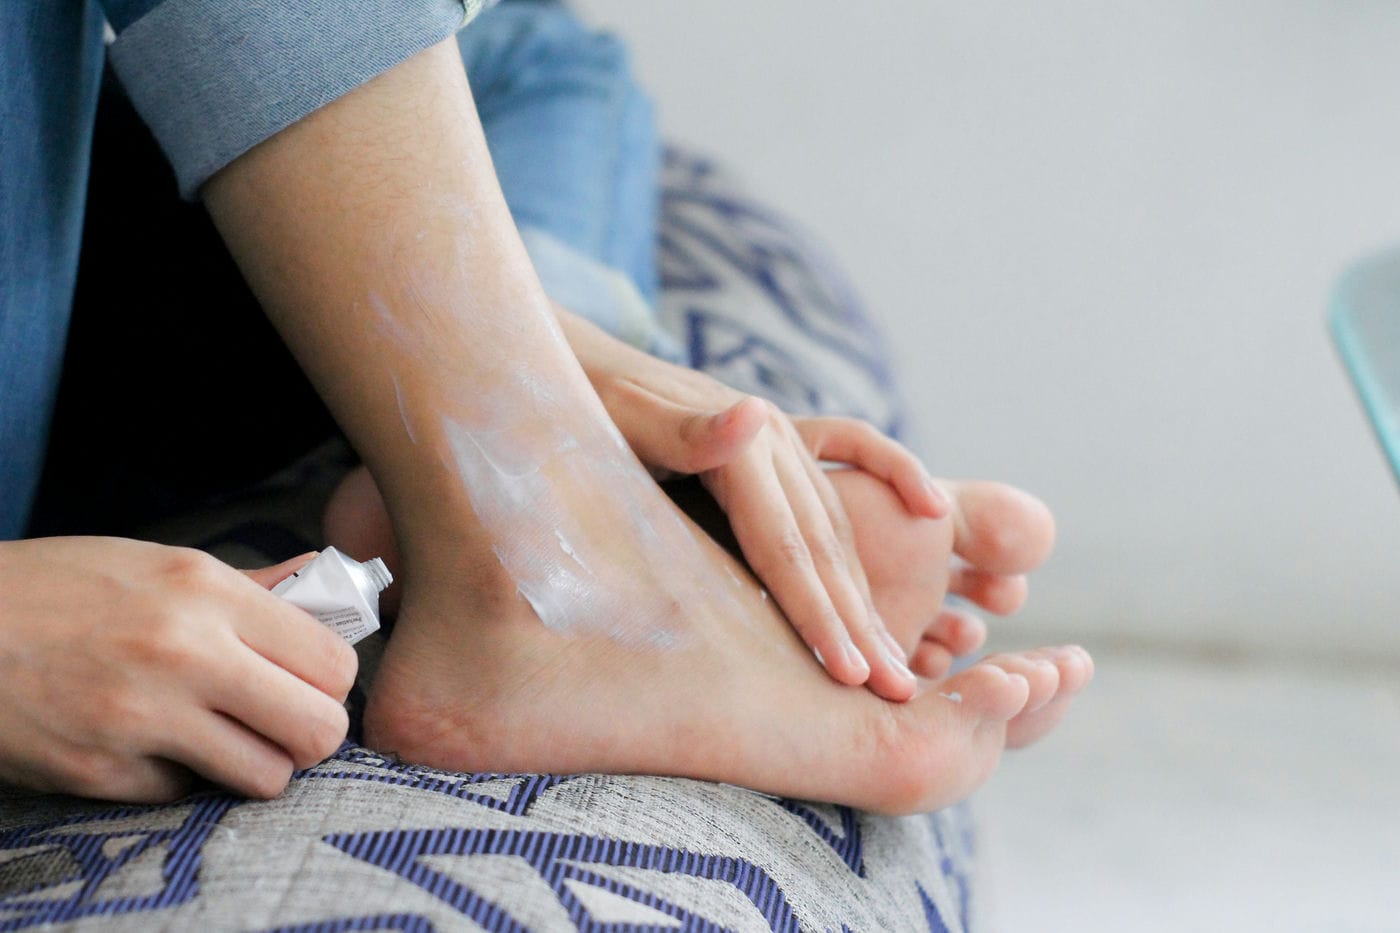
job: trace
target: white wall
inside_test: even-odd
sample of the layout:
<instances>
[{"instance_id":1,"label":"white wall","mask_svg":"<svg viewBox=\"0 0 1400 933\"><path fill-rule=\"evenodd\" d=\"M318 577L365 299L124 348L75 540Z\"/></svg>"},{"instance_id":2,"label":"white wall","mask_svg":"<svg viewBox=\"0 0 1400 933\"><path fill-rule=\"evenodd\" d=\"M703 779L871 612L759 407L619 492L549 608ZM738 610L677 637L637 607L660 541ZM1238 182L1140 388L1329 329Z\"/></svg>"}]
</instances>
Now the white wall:
<instances>
[{"instance_id":1,"label":"white wall","mask_svg":"<svg viewBox=\"0 0 1400 933\"><path fill-rule=\"evenodd\" d=\"M833 246L895 342L925 454L937 473L1008 478L1042 495L1060 516L1060 549L1034 583L1033 604L1010 631L1018 639L1071 637L1230 644L1357 656L1400 651L1400 501L1324 333L1322 312L1331 279L1352 258L1400 239L1400 13L1394 3L1287 0L1247 3L839 3L829 0L586 1L583 10L631 39L641 73L661 104L666 132L722 155L774 203L808 224Z\"/></svg>"}]
</instances>

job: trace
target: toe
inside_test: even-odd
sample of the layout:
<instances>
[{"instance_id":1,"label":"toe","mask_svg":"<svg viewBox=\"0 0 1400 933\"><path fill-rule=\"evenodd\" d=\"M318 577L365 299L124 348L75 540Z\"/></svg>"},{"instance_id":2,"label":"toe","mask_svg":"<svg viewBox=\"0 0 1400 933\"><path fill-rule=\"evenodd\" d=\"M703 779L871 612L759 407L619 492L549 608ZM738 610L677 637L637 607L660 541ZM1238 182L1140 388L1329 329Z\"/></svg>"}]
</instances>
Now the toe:
<instances>
[{"instance_id":1,"label":"toe","mask_svg":"<svg viewBox=\"0 0 1400 933\"><path fill-rule=\"evenodd\" d=\"M969 566L960 566L953 569L949 578L948 590L953 594L959 596L996 615L1010 615L1018 611L1025 603L1028 592L1028 582L1025 574L1010 574L992 573Z\"/></svg>"},{"instance_id":2,"label":"toe","mask_svg":"<svg viewBox=\"0 0 1400 933\"><path fill-rule=\"evenodd\" d=\"M1022 574L1033 569L1045 560L1053 546L1055 534L1053 517L1047 507L1036 498L1016 488L999 483L977 481L948 484L955 502L955 551L971 565L985 572L1005 574Z\"/></svg>"},{"instance_id":3,"label":"toe","mask_svg":"<svg viewBox=\"0 0 1400 933\"><path fill-rule=\"evenodd\" d=\"M953 656L948 647L936 640L924 638L915 648L910 657L909 667L917 676L932 680L938 680L944 677L951 668Z\"/></svg>"},{"instance_id":4,"label":"toe","mask_svg":"<svg viewBox=\"0 0 1400 933\"><path fill-rule=\"evenodd\" d=\"M1028 684L1028 695L1022 711L1032 711L1043 706L1056 696L1060 683L1060 670L1056 661L1037 652L1019 652L989 656L982 662L1002 668L1010 674L1023 676Z\"/></svg>"},{"instance_id":5,"label":"toe","mask_svg":"<svg viewBox=\"0 0 1400 933\"><path fill-rule=\"evenodd\" d=\"M877 755L882 760L880 795L866 804L868 809L894 814L932 811L964 799L986 781L997 765L1004 747L1007 723L1023 706L1030 689L1024 677L993 665L978 664L923 693L907 704L883 707L888 712L885 746Z\"/></svg>"},{"instance_id":6,"label":"toe","mask_svg":"<svg viewBox=\"0 0 1400 933\"><path fill-rule=\"evenodd\" d=\"M985 642L988 630L982 619L973 613L959 607L943 606L932 624L923 634L923 640L939 643L954 657L963 657L980 649Z\"/></svg>"},{"instance_id":7,"label":"toe","mask_svg":"<svg viewBox=\"0 0 1400 933\"><path fill-rule=\"evenodd\" d=\"M1024 709L1031 695L1030 682L1023 674L1009 671L1003 666L984 660L944 681L936 687L937 695L956 703L964 718L979 723L1009 721Z\"/></svg>"}]
</instances>

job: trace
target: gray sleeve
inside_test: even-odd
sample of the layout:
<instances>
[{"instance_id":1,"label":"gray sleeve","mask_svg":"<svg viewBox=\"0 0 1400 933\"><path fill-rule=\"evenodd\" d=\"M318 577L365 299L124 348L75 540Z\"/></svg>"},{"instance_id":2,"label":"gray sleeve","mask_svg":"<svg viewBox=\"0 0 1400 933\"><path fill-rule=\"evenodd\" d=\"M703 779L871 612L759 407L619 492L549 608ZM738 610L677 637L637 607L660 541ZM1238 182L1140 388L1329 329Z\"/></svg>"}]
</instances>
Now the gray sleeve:
<instances>
[{"instance_id":1,"label":"gray sleeve","mask_svg":"<svg viewBox=\"0 0 1400 933\"><path fill-rule=\"evenodd\" d=\"M492 0L166 0L156 3L119 32L109 50L113 67L174 167L183 197L192 198L211 175L252 147L315 110L455 32Z\"/></svg>"}]
</instances>

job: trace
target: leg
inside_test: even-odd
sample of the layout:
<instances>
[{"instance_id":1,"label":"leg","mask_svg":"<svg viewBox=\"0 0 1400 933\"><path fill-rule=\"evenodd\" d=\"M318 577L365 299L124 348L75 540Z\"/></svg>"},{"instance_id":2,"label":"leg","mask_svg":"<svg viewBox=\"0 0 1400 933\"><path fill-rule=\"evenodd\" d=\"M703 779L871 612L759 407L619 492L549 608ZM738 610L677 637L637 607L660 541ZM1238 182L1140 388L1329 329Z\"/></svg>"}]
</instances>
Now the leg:
<instances>
[{"instance_id":1,"label":"leg","mask_svg":"<svg viewBox=\"0 0 1400 933\"><path fill-rule=\"evenodd\" d=\"M678 774L887 810L918 810L958 799L985 778L1000 755L1008 720L1057 696L1056 667L1018 656L979 665L943 685L958 701L933 692L900 706L833 682L739 566L681 516L626 447L557 327L495 185L455 46L438 45L356 89L242 156L204 186L205 201L264 306L368 465L382 491L404 559L404 600L364 715L367 740L411 760L458 769Z\"/></svg>"}]
</instances>

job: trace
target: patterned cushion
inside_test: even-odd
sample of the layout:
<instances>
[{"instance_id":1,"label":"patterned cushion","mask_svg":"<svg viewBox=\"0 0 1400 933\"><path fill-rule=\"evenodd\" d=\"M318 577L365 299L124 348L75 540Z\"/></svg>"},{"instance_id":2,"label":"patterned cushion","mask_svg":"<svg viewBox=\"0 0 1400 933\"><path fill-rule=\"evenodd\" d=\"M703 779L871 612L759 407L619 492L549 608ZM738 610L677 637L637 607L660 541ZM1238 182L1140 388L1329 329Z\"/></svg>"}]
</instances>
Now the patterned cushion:
<instances>
[{"instance_id":1,"label":"patterned cushion","mask_svg":"<svg viewBox=\"0 0 1400 933\"><path fill-rule=\"evenodd\" d=\"M299 774L279 800L254 802L210 790L168 806L125 806L0 789L0 932L62 922L75 929L340 931L345 930L964 930L969 925L972 829L963 807L919 817L890 818L693 780L636 776L458 774L402 765L350 741L332 759ZM662 239L665 321L688 347L695 365L745 390L769 396L790 411L853 414L896 432L900 410L878 338L834 268L780 220L750 202L705 160L671 152L666 167ZM240 566L277 560L316 545L321 507L351 459L342 446L330 445L246 495L155 530L157 540L197 544ZM382 642L362 642L363 673L371 677Z\"/></svg>"}]
</instances>

